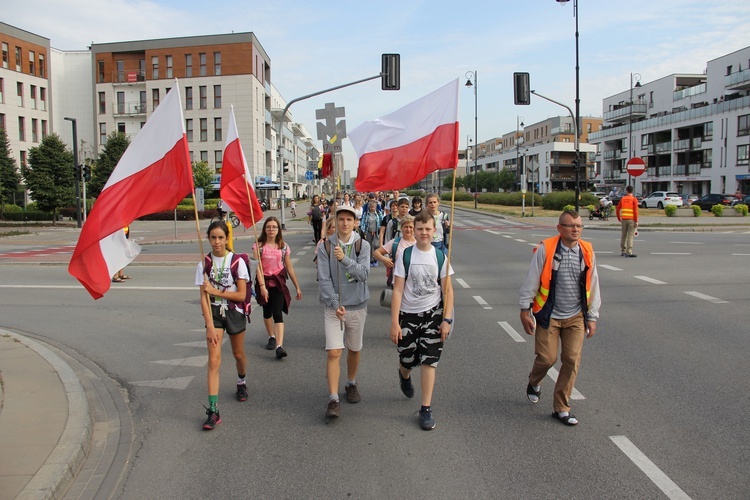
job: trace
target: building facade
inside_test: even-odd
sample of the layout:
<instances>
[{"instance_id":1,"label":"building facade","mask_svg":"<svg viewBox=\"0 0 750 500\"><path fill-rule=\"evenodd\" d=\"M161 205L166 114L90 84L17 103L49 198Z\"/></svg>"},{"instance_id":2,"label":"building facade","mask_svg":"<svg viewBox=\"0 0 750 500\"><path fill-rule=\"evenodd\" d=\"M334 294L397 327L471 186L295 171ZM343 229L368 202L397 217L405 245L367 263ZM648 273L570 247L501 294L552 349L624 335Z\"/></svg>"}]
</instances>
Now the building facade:
<instances>
[{"instance_id":1,"label":"building facade","mask_svg":"<svg viewBox=\"0 0 750 500\"><path fill-rule=\"evenodd\" d=\"M704 74L673 74L639 86L635 86L603 100L604 128L591 136L591 142L599 146L598 162L603 175L603 187L634 184L636 191L646 195L659 190L676 191L685 194L733 193L737 191L750 194L750 46L707 62ZM643 175L631 179L626 170L627 160L635 156L642 157L647 167Z\"/></svg>"}]
</instances>

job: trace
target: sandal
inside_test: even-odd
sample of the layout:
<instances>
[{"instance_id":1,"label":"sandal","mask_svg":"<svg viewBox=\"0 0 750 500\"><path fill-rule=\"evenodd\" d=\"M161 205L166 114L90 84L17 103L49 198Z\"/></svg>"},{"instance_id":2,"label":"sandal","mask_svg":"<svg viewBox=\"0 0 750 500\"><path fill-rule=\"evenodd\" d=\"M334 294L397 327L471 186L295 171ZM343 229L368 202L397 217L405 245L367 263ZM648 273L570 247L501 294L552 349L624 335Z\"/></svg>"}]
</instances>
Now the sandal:
<instances>
[{"instance_id":1,"label":"sandal","mask_svg":"<svg viewBox=\"0 0 750 500\"><path fill-rule=\"evenodd\" d=\"M573 415L569 413L568 415L562 416L557 412L554 412L550 415L561 422L565 425L570 426L574 426L578 424L577 418Z\"/></svg>"},{"instance_id":2,"label":"sandal","mask_svg":"<svg viewBox=\"0 0 750 500\"><path fill-rule=\"evenodd\" d=\"M124 281L124 280L118 277L114 277L112 280L112 282L116 283L120 283Z\"/></svg>"},{"instance_id":3,"label":"sandal","mask_svg":"<svg viewBox=\"0 0 750 500\"><path fill-rule=\"evenodd\" d=\"M126 280L131 279L131 277L127 275L124 275L120 276L121 281L122 280Z\"/></svg>"}]
</instances>

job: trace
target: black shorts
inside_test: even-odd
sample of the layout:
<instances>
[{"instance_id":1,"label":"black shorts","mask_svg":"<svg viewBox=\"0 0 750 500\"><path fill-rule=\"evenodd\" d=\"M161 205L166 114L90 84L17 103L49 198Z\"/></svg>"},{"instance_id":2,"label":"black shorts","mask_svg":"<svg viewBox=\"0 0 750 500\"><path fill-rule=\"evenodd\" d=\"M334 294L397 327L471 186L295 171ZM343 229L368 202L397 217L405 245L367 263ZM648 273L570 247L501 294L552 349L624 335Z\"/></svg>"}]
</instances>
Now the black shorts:
<instances>
[{"instance_id":1,"label":"black shorts","mask_svg":"<svg viewBox=\"0 0 750 500\"><path fill-rule=\"evenodd\" d=\"M443 319L443 312L442 303L433 309L420 313L408 313L400 312L399 317L399 324L402 329L402 338L398 343L399 362L404 368L410 369L422 364L437 367L442 351L444 343L441 339L440 327Z\"/></svg>"},{"instance_id":2,"label":"black shorts","mask_svg":"<svg viewBox=\"0 0 750 500\"><path fill-rule=\"evenodd\" d=\"M246 318L244 314L235 310L232 306L228 307L223 318L221 315L219 305L212 305L211 308L214 327L224 330L229 335L234 335L242 333L246 330Z\"/></svg>"}]
</instances>

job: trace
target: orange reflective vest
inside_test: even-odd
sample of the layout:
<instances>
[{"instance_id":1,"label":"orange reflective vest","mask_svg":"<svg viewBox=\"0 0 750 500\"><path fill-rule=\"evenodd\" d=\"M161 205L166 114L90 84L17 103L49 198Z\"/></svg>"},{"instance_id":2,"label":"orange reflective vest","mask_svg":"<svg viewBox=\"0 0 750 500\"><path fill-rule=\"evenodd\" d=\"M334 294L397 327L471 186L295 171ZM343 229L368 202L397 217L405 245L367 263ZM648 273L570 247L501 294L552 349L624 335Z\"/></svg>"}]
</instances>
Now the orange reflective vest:
<instances>
[{"instance_id":1,"label":"orange reflective vest","mask_svg":"<svg viewBox=\"0 0 750 500\"><path fill-rule=\"evenodd\" d=\"M545 250L545 262L540 277L540 285L532 306L532 310L539 323L542 327L548 327L554 302L555 281L557 270L553 268L554 257L561 243L560 235L543 240L541 244ZM581 306L586 318L591 295L591 279L593 271L593 258L594 254L593 246L588 242L579 239L578 244L580 248L585 267L582 273L581 288L582 302ZM552 301L547 300L552 297Z\"/></svg>"},{"instance_id":2,"label":"orange reflective vest","mask_svg":"<svg viewBox=\"0 0 750 500\"><path fill-rule=\"evenodd\" d=\"M617 205L616 214L619 220L633 220L638 221L638 203L636 198L631 193L623 197Z\"/></svg>"}]
</instances>

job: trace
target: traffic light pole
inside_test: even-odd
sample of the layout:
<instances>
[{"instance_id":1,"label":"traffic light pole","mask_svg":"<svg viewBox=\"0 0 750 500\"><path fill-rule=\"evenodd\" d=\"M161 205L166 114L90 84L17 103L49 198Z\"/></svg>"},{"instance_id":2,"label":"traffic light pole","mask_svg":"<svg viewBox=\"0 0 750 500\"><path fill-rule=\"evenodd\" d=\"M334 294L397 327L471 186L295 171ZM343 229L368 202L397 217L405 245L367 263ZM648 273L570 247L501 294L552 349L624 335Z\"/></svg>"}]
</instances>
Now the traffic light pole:
<instances>
[{"instance_id":1,"label":"traffic light pole","mask_svg":"<svg viewBox=\"0 0 750 500\"><path fill-rule=\"evenodd\" d=\"M82 174L78 164L77 130L77 120L74 118L65 117L64 119L72 122L73 157L76 199L76 213L77 227L82 228L81 209L81 190L80 185Z\"/></svg>"}]
</instances>

